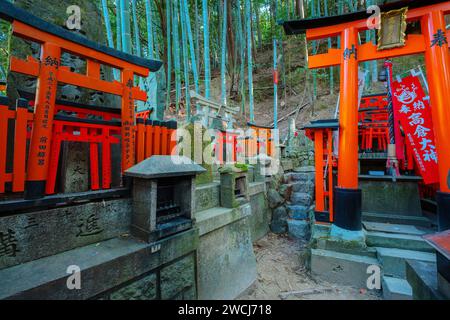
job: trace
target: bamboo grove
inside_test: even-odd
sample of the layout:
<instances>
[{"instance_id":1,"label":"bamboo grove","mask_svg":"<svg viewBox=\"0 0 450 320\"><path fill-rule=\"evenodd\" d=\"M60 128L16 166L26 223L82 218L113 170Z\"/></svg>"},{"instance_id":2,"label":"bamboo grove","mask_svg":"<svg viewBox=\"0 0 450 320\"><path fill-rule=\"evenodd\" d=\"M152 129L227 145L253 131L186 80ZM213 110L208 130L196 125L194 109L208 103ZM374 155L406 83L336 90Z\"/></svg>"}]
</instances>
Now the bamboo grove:
<instances>
[{"instance_id":1,"label":"bamboo grove","mask_svg":"<svg viewBox=\"0 0 450 320\"><path fill-rule=\"evenodd\" d=\"M165 108L172 106L179 112L181 103L188 117L191 113L189 91L193 90L207 98L211 98L211 80L220 77L220 101L224 104L232 103L236 105L240 104L242 113L249 117L249 121L254 121L254 112L253 75L256 68L273 68L280 79L280 87L274 82L275 111L277 106L278 91L286 85L286 55L293 56L285 47L288 41L305 41L298 37L284 40L279 22L290 19L326 16L361 10L378 2L374 0L201 0L95 0L102 17L107 38L105 42L109 46L125 52L153 59L163 60L165 66L160 75L152 75L147 83L140 84L147 90L156 90L149 95L165 95ZM261 66L257 64L258 51L271 50L273 54L273 66ZM323 73L328 80L331 93L337 89L336 71L332 68ZM313 71L309 77L313 96L317 97L317 71ZM313 43L309 50L318 51L321 47L334 46L333 40L329 39L327 43ZM7 54L2 54L0 78L6 77L4 70L7 70ZM4 25L0 25L0 50L6 51L7 47L1 39L7 32ZM376 66L367 65L365 69L374 71L372 76L376 77ZM374 39L374 34L368 32L366 39ZM115 72L114 77L120 76Z\"/></svg>"}]
</instances>

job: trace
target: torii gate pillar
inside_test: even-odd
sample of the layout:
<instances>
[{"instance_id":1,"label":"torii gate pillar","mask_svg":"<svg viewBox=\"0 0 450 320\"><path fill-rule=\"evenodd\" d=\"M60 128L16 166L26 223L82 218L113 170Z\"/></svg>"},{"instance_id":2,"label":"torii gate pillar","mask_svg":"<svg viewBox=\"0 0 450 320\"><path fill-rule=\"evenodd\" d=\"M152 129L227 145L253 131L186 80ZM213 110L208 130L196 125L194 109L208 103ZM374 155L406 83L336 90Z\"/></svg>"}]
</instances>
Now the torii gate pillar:
<instances>
[{"instance_id":1,"label":"torii gate pillar","mask_svg":"<svg viewBox=\"0 0 450 320\"><path fill-rule=\"evenodd\" d=\"M439 230L444 231L450 229L450 186L447 181L450 174L450 133L449 129L450 121L450 63L449 48L446 30L445 18L444 13L438 9L430 12L422 17L421 21L422 31L425 37L429 41L426 44L425 57L427 69L427 74L430 90L430 96L434 129L438 156L438 160L440 183L440 190L437 195Z\"/></svg>"},{"instance_id":2,"label":"torii gate pillar","mask_svg":"<svg viewBox=\"0 0 450 320\"><path fill-rule=\"evenodd\" d=\"M350 27L343 30L341 36L342 42L340 94L339 144L338 181L338 185L335 189L335 218L331 233L332 235L349 240L364 240L364 235L362 229L362 213L361 209L362 197L362 193L358 186L358 72L358 54L357 50L358 44L358 32L354 27Z\"/></svg>"}]
</instances>

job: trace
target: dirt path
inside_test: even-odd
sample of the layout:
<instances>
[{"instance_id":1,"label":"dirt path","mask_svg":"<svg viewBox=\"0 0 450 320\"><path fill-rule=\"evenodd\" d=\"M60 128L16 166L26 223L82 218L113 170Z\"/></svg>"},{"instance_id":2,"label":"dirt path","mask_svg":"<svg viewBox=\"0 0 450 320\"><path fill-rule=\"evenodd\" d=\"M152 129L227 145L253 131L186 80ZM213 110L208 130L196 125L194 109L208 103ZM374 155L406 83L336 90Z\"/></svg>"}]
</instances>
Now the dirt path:
<instances>
[{"instance_id":1,"label":"dirt path","mask_svg":"<svg viewBox=\"0 0 450 320\"><path fill-rule=\"evenodd\" d=\"M303 262L306 258L307 251L305 242L290 239L287 237L270 234L255 244L255 252L257 260L258 278L256 284L245 294L240 297L239 300L322 300L376 300L381 298L372 293L360 289L349 287L345 287L314 280L310 275Z\"/></svg>"}]
</instances>

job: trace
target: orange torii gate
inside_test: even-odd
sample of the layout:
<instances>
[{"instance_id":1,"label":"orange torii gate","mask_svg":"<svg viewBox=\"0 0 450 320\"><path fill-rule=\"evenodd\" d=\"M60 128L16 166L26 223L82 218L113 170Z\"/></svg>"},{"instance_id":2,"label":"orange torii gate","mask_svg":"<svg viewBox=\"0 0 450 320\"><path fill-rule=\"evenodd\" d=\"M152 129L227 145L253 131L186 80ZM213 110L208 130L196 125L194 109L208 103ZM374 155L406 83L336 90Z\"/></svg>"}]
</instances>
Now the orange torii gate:
<instances>
[{"instance_id":1,"label":"orange torii gate","mask_svg":"<svg viewBox=\"0 0 450 320\"><path fill-rule=\"evenodd\" d=\"M57 88L58 84L63 83L98 91L122 97L121 107L122 135L122 170L126 170L135 164L135 100L147 101L147 94L134 85L134 76L148 77L150 71L155 72L159 70L162 64L158 61L149 60L130 55L101 45L60 27L53 25L5 1L0 1L0 18L11 22L13 35L40 44L41 48L40 61L29 56L26 61L11 56L10 67L11 71L38 78L37 83L33 129L31 139L27 168L25 197L29 200L44 197L49 166L54 113ZM86 60L87 66L86 74L72 72L69 67L61 66L61 56L65 51ZM108 82L101 78L101 64L121 71L121 81Z\"/></svg>"},{"instance_id":2,"label":"orange torii gate","mask_svg":"<svg viewBox=\"0 0 450 320\"><path fill-rule=\"evenodd\" d=\"M340 99L338 185L335 189L335 218L334 225L345 231L356 231L359 236L362 229L361 214L361 192L358 188L358 64L365 61L417 54L424 54L429 85L436 145L439 161L440 191L437 196L440 230L450 229L450 188L446 181L450 171L450 84L449 33L446 29L445 15L450 13L450 1L423 0L392 2L381 7L382 12L408 7L407 22L417 21L421 23L422 34L409 34L403 47L384 50L378 50L376 45L371 42L358 44L358 33L368 29L367 20L371 15L364 11L338 16L285 22L283 26L287 35L306 33L306 38L310 41L341 36L341 48L330 48L327 53L309 56L309 68L314 69L335 66L340 66Z\"/></svg>"}]
</instances>

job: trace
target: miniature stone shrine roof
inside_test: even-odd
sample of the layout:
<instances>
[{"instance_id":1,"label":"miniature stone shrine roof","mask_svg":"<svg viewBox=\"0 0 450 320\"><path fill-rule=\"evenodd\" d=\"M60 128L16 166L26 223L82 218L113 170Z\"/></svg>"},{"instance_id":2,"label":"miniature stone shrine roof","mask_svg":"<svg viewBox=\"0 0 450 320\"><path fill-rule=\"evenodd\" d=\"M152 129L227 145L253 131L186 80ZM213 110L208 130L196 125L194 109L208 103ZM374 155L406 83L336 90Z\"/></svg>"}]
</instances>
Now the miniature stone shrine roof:
<instances>
[{"instance_id":1,"label":"miniature stone shrine roof","mask_svg":"<svg viewBox=\"0 0 450 320\"><path fill-rule=\"evenodd\" d=\"M153 156L128 169L125 173L126 176L145 179L165 178L183 176L193 176L207 171L205 169L188 158L183 156Z\"/></svg>"}]
</instances>

